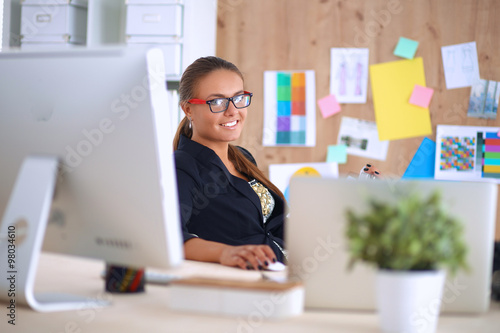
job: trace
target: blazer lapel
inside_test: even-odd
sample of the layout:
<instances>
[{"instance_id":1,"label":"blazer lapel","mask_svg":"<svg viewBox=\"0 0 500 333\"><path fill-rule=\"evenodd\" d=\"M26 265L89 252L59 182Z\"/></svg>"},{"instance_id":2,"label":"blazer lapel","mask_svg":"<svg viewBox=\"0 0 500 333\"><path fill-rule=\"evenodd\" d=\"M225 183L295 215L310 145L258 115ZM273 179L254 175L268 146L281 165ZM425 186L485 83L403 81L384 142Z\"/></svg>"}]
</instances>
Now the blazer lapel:
<instances>
[{"instance_id":1,"label":"blazer lapel","mask_svg":"<svg viewBox=\"0 0 500 333\"><path fill-rule=\"evenodd\" d=\"M233 176L227 169L221 160L213 150L193 141L186 137L181 136L180 145L200 162L207 165L209 169L208 164L213 164L216 168L220 170L227 180L230 185L243 195L249 199L258 211L262 222L263 220L262 208L259 197L246 181L238 177Z\"/></svg>"},{"instance_id":2,"label":"blazer lapel","mask_svg":"<svg viewBox=\"0 0 500 333\"><path fill-rule=\"evenodd\" d=\"M225 175L230 185L243 195L249 199L258 211L262 222L263 221L263 217L261 204L260 200L258 196L248 183L247 181L238 177L232 175L227 169L218 156L214 153L214 157L211 162L216 165Z\"/></svg>"}]
</instances>

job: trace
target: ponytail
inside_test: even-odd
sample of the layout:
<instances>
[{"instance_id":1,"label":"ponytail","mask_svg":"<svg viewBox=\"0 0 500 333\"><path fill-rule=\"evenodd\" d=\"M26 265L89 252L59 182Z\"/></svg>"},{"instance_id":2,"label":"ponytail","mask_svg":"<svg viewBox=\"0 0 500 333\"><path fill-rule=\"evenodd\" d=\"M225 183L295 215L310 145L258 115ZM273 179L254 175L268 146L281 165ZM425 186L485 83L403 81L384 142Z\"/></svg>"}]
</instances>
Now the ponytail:
<instances>
[{"instance_id":1,"label":"ponytail","mask_svg":"<svg viewBox=\"0 0 500 333\"><path fill-rule=\"evenodd\" d=\"M188 117L184 117L179 124L173 141L173 149L175 152L178 148L179 143L180 139L180 136L183 135L191 139L192 137L192 129L189 125L189 121Z\"/></svg>"}]
</instances>

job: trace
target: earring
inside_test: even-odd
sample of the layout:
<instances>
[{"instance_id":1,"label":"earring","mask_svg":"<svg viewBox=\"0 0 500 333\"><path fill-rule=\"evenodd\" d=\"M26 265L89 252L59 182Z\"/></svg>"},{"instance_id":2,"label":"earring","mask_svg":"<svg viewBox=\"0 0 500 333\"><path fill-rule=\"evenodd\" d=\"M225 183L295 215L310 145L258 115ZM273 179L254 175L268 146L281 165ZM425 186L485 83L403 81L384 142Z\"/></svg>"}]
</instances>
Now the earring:
<instances>
[{"instance_id":1,"label":"earring","mask_svg":"<svg viewBox=\"0 0 500 333\"><path fill-rule=\"evenodd\" d=\"M189 119L189 129L192 129L192 119L191 118L187 118Z\"/></svg>"}]
</instances>

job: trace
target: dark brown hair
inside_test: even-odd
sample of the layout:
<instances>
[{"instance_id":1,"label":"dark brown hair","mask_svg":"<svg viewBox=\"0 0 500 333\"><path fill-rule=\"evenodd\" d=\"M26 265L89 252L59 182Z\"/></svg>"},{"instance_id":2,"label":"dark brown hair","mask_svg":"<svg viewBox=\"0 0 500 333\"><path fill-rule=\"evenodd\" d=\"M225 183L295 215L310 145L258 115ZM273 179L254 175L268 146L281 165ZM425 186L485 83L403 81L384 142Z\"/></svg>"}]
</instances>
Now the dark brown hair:
<instances>
[{"instance_id":1,"label":"dark brown hair","mask_svg":"<svg viewBox=\"0 0 500 333\"><path fill-rule=\"evenodd\" d=\"M215 56L201 57L187 67L181 78L179 88L179 104L183 106L191 99L196 97L194 95L199 81L212 72L218 70L226 70L234 72L243 79L243 75L235 65L230 62ZM256 179L269 189L276 193L284 199L282 192L273 184L269 180L257 166L247 159L239 149L233 145L229 143L228 156L233 163L236 169L242 173L247 175L250 179ZM192 130L189 126L189 120L185 116L179 125L173 141L174 150L177 150L181 134L189 138L192 138Z\"/></svg>"}]
</instances>

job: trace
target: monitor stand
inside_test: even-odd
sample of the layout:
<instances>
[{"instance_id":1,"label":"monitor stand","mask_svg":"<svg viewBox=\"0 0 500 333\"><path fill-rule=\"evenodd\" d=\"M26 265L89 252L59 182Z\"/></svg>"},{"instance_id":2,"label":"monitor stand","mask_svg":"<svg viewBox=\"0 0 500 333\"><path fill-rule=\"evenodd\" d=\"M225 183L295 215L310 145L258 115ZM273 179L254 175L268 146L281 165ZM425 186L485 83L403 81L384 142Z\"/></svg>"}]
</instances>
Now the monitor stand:
<instances>
[{"instance_id":1,"label":"monitor stand","mask_svg":"<svg viewBox=\"0 0 500 333\"><path fill-rule=\"evenodd\" d=\"M0 300L6 301L8 311L15 314L15 307L23 305L28 306L37 311L46 312L100 307L110 304L107 302L74 295L45 293L41 294L34 294L34 283L38 264L57 180L59 163L57 157L47 156L29 156L24 160L3 217L0 232L1 237L0 242Z\"/></svg>"}]
</instances>

